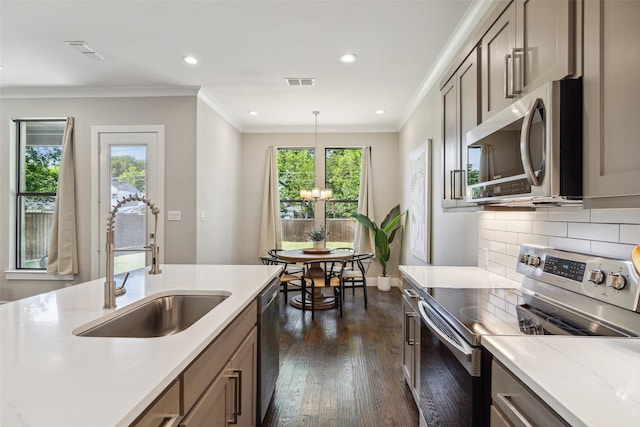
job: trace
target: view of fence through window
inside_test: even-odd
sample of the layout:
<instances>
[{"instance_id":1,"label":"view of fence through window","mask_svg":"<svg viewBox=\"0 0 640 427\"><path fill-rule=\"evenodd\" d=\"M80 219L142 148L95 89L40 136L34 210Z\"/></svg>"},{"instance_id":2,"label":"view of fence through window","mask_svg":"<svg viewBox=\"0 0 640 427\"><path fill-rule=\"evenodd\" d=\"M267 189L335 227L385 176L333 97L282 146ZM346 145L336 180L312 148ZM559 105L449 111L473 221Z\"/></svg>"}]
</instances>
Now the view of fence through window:
<instances>
[{"instance_id":1,"label":"view of fence through window","mask_svg":"<svg viewBox=\"0 0 640 427\"><path fill-rule=\"evenodd\" d=\"M16 198L17 216L17 246L16 269L45 269L46 265L50 236L54 213L60 163L62 152L62 144L66 120L15 120L18 152L18 182Z\"/></svg>"},{"instance_id":2,"label":"view of fence through window","mask_svg":"<svg viewBox=\"0 0 640 427\"><path fill-rule=\"evenodd\" d=\"M147 244L147 207L143 202L133 201L125 204L119 209L116 215L116 223L114 239L115 246L119 251L115 252L114 263L114 273L118 274L144 267L146 263L146 252L138 250L122 251L127 248L141 248ZM144 145L112 145L109 150L110 166L111 199L110 206L116 205L119 200L132 194L146 195L147 179L147 151Z\"/></svg>"},{"instance_id":3,"label":"view of fence through window","mask_svg":"<svg viewBox=\"0 0 640 427\"><path fill-rule=\"evenodd\" d=\"M325 187L330 187L334 193L332 199L324 202L305 201L300 198L300 189L313 189L315 176L315 149L298 149L280 148L277 153L280 202L280 211L282 227L282 249L293 249L311 246L307 234L314 229L315 215L320 215L319 222L326 226L327 234L326 247L353 247L354 236L356 223L352 216L357 210L360 180L362 150L358 148L326 148L325 153Z\"/></svg>"}]
</instances>

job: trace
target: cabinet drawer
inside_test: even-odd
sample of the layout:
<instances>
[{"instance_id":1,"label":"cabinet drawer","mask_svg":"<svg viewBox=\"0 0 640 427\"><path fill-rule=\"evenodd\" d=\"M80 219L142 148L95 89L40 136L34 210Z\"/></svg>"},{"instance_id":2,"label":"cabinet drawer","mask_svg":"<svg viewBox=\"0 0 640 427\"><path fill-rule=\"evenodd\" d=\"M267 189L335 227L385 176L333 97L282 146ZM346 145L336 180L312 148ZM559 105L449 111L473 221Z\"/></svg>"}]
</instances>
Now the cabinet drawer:
<instances>
[{"instance_id":1,"label":"cabinet drawer","mask_svg":"<svg viewBox=\"0 0 640 427\"><path fill-rule=\"evenodd\" d=\"M174 381L162 394L147 410L144 414L133 423L132 426L139 427L157 427L163 425L170 420L179 416L180 412L180 385L179 381Z\"/></svg>"},{"instance_id":2,"label":"cabinet drawer","mask_svg":"<svg viewBox=\"0 0 640 427\"><path fill-rule=\"evenodd\" d=\"M502 417L498 418L492 414L492 425L503 425L498 420L502 421L507 420L507 425L527 425L526 421L531 425L536 425L548 427L563 427L570 426L549 407L533 392L523 384L501 365L494 360L492 363L492 378L491 385L492 407L492 412L497 409Z\"/></svg>"},{"instance_id":3,"label":"cabinet drawer","mask_svg":"<svg viewBox=\"0 0 640 427\"><path fill-rule=\"evenodd\" d=\"M190 367L187 368L183 375L184 389L183 400L184 398L184 412L187 413L213 380L220 373L235 351L251 331L257 322L257 304L255 301L250 304L226 330L212 343L207 347Z\"/></svg>"}]
</instances>

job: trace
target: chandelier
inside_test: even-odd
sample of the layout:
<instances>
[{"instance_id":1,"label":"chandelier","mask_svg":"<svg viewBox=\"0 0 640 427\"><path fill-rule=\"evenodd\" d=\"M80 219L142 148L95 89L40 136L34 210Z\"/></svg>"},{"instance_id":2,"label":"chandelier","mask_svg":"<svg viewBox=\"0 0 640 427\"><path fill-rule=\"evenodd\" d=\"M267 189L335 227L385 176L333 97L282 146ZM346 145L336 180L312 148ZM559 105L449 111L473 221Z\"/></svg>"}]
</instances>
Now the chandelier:
<instances>
[{"instance_id":1,"label":"chandelier","mask_svg":"<svg viewBox=\"0 0 640 427\"><path fill-rule=\"evenodd\" d=\"M319 189L317 186L312 189L300 189L300 198L307 201L311 200L315 201L320 200L324 200L332 198L333 196L331 188ZM314 163L317 156L318 140L318 132L317 123L318 119L319 111L313 111L312 113L315 117L315 138L314 159ZM316 169L314 165L314 183L315 185L316 177L315 171Z\"/></svg>"}]
</instances>

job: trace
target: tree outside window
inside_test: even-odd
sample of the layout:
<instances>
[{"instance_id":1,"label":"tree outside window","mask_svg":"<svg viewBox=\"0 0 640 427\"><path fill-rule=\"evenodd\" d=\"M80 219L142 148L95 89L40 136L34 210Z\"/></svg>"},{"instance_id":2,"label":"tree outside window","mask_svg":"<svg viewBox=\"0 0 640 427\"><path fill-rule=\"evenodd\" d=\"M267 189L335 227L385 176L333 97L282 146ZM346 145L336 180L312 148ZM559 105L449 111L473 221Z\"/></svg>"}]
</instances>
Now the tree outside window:
<instances>
[{"instance_id":1,"label":"tree outside window","mask_svg":"<svg viewBox=\"0 0 640 427\"><path fill-rule=\"evenodd\" d=\"M45 269L56 198L59 170L62 151L62 144L66 120L15 120L18 151L18 185L16 197L17 215L17 247L16 268L21 269Z\"/></svg>"},{"instance_id":2,"label":"tree outside window","mask_svg":"<svg viewBox=\"0 0 640 427\"><path fill-rule=\"evenodd\" d=\"M315 177L315 149L280 148L277 153L280 202L280 210L282 229L282 245L284 249L304 248L309 246L308 233L314 229L315 215L321 215L320 222L324 223L329 233L326 242L327 247L353 247L355 223L352 216L357 210L360 181L361 160L362 152L361 148L327 148L324 153L325 157L325 187L330 187L333 191L333 199L324 202L324 210L315 208L316 203L300 199L300 189L313 189Z\"/></svg>"}]
</instances>

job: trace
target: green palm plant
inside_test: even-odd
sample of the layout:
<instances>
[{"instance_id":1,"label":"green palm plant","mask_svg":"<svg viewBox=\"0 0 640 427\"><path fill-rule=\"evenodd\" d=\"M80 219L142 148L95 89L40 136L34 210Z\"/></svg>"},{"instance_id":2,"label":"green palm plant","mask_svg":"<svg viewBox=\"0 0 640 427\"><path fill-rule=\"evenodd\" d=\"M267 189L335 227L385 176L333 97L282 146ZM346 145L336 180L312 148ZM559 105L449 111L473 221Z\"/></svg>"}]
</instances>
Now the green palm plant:
<instances>
[{"instance_id":1,"label":"green palm plant","mask_svg":"<svg viewBox=\"0 0 640 427\"><path fill-rule=\"evenodd\" d=\"M407 214L408 210L400 213L400 205L398 204L390 211L380 225L379 227L365 215L357 213L352 216L361 224L373 231L375 236L375 244L376 256L382 268L382 276L387 276L386 271L387 264L390 258L390 245L393 241L397 233L402 227L401 219L403 215Z\"/></svg>"}]
</instances>

